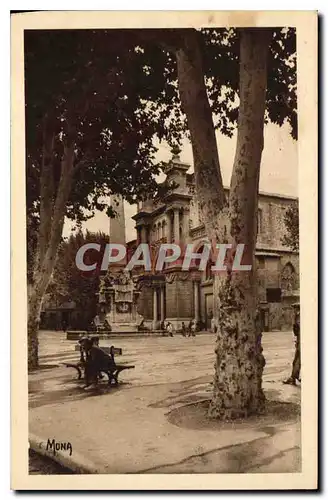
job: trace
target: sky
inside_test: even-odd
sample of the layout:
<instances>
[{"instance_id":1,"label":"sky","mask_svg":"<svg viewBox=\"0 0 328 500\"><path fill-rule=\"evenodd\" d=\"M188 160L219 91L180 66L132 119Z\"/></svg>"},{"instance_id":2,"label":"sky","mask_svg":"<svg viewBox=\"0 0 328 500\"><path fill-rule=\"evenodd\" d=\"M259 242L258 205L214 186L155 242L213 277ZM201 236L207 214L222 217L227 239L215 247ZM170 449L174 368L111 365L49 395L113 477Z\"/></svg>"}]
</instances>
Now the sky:
<instances>
[{"instance_id":1,"label":"sky","mask_svg":"<svg viewBox=\"0 0 328 500\"><path fill-rule=\"evenodd\" d=\"M294 196L298 196L298 172L297 149L297 142L292 139L287 125L280 127L271 123L265 125L264 134L264 147L262 155L262 159L260 177L260 191L289 195ZM221 168L224 185L229 187L236 144L236 134L231 138L225 137L217 131L217 141ZM104 212L96 212L95 216L83 224L82 228L95 232L102 231L109 234L110 221ZM134 228L135 222L131 218L136 212L136 206L125 203L126 235L127 241L134 239L137 236ZM183 144L182 150L180 154L180 159L185 163L189 163L191 167L188 173L193 172L193 161L191 143L186 139ZM170 149L167 145L160 145L157 155L157 161L169 161L172 155ZM63 236L65 237L70 234L73 224L66 219L64 227Z\"/></svg>"}]
</instances>

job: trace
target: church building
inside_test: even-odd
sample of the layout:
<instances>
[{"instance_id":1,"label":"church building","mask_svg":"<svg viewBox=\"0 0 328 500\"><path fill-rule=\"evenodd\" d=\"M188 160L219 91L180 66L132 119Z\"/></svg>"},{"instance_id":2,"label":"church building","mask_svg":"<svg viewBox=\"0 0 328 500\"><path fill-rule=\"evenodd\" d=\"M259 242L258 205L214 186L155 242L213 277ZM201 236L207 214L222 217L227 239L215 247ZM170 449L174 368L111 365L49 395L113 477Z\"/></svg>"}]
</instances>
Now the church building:
<instances>
[{"instance_id":1,"label":"church building","mask_svg":"<svg viewBox=\"0 0 328 500\"><path fill-rule=\"evenodd\" d=\"M299 258L298 253L282 245L282 239L285 232L284 215L287 208L293 203L297 202L297 198L278 194L260 192L258 208L258 233L255 253L258 279L258 294L263 331L282 330L290 330L292 325L292 304L299 300ZM210 329L213 312L213 276L211 270L212 263L209 262L205 271L194 270L184 271L178 266L169 268L160 273L141 271L135 275L140 293L138 303L138 312L144 319L144 325L150 329L159 329L163 321L170 321L176 329L180 328L183 321L187 326L191 319L195 319L203 329ZM150 199L139 204L137 213L133 217L136 223L137 239L128 243L128 251L132 252L139 243L148 243L153 250L162 243L193 243L195 250L200 252L204 244L209 243L205 231L195 192L194 174L187 174L190 165L181 162L179 156L175 155L166 167L167 182L173 181L177 187L169 192L161 203Z\"/></svg>"}]
</instances>

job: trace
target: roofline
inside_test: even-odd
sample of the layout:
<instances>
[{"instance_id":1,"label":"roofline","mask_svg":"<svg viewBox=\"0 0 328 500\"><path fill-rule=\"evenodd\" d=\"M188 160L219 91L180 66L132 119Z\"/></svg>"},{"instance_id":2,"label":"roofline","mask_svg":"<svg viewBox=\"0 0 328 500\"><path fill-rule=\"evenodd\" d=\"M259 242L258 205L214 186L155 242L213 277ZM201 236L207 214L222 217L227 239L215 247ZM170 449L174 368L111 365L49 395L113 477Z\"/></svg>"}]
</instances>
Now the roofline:
<instances>
[{"instance_id":1,"label":"roofline","mask_svg":"<svg viewBox=\"0 0 328 500\"><path fill-rule=\"evenodd\" d=\"M259 190L259 195L262 196L277 198L282 199L290 200L294 201L298 201L298 197L293 196L289 195L282 194L276 193L271 193L260 191Z\"/></svg>"},{"instance_id":2,"label":"roofline","mask_svg":"<svg viewBox=\"0 0 328 500\"><path fill-rule=\"evenodd\" d=\"M298 197L293 196L279 193L272 193L263 191L259 191L258 195L263 196L272 197L276 198L285 199L296 201L298 201ZM224 190L226 191L230 191L230 187L224 186Z\"/></svg>"},{"instance_id":3,"label":"roofline","mask_svg":"<svg viewBox=\"0 0 328 500\"><path fill-rule=\"evenodd\" d=\"M264 196L277 198L282 199L292 200L296 201L298 200L298 196L294 196L281 193L276 193L263 191L259 191L259 195ZM187 184L194 184L195 186L194 177L194 172L193 172L189 174L186 174L193 178L193 182L187 182ZM224 186L224 190L226 191L230 191L230 187L228 186Z\"/></svg>"}]
</instances>

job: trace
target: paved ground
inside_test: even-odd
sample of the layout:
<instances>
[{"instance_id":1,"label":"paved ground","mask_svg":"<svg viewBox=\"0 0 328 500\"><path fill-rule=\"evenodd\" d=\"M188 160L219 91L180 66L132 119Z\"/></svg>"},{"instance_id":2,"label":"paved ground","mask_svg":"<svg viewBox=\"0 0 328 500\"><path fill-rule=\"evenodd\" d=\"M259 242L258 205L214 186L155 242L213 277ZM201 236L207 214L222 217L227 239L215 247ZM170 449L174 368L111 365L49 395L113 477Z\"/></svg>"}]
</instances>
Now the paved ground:
<instances>
[{"instance_id":1,"label":"paved ground","mask_svg":"<svg viewBox=\"0 0 328 500\"><path fill-rule=\"evenodd\" d=\"M57 474L55 475L62 474L72 474L72 471L62 466L55 461L45 456L41 455L31 450L29 452L29 474L38 475L46 475L44 474L50 475Z\"/></svg>"},{"instance_id":2,"label":"paved ground","mask_svg":"<svg viewBox=\"0 0 328 500\"><path fill-rule=\"evenodd\" d=\"M40 332L40 362L46 368L29 375L30 415L30 434L32 446L44 453L48 439L72 444L72 454L64 450L52 456L64 465L77 468L81 471L104 473L145 472L163 473L214 472L291 472L300 470L300 419L299 415L300 387L283 386L280 381L289 374L294 346L292 332L272 332L263 334L263 345L267 363L264 375L264 388L269 401L282 401L279 405L269 402L267 415L250 421L225 424L208 420L206 416L206 401L210 398L214 359L214 336L208 333L193 338L169 337L126 339L115 339L111 342L101 341L102 345L113 345L124 348L118 361L136 365L136 369L123 372L121 376L122 383L116 388L103 384L99 389L84 391L73 370L65 368L59 364L76 360L79 354L74 352L75 341L66 341L63 332Z\"/></svg>"}]
</instances>

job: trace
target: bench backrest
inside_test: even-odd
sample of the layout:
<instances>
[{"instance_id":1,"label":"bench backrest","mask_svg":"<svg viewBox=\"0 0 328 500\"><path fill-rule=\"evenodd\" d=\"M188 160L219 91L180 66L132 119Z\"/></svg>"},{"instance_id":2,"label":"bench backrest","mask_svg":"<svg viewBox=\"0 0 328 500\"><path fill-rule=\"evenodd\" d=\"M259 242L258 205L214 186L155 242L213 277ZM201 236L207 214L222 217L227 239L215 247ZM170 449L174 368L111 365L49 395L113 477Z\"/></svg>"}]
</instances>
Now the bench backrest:
<instances>
[{"instance_id":1,"label":"bench backrest","mask_svg":"<svg viewBox=\"0 0 328 500\"><path fill-rule=\"evenodd\" d=\"M118 355L122 355L123 353L122 348L117 348L113 346L110 347L106 346L99 346L102 350L108 354ZM75 347L75 351L80 351L80 344L76 344Z\"/></svg>"}]
</instances>

